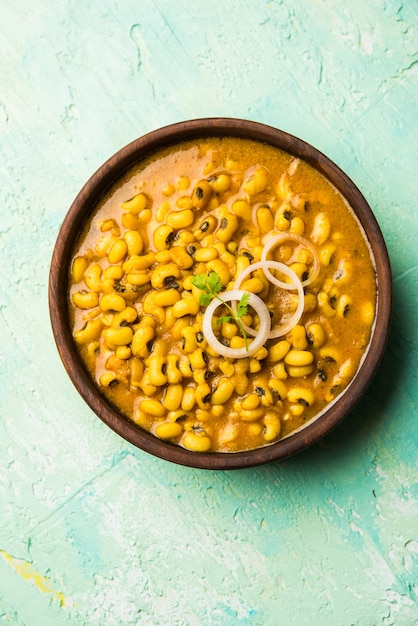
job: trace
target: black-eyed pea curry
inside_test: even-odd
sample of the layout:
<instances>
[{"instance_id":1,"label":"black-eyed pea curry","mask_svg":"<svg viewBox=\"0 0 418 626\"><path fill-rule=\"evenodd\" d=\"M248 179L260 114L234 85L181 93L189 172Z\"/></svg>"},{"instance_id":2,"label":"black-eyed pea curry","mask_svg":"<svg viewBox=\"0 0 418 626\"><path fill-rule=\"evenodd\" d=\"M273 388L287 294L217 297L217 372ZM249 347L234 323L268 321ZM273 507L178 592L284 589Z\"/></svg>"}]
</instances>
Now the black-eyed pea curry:
<instances>
[{"instance_id":1,"label":"black-eyed pea curry","mask_svg":"<svg viewBox=\"0 0 418 626\"><path fill-rule=\"evenodd\" d=\"M356 217L341 195L321 174L305 162L268 145L238 138L222 137L191 141L166 149L143 161L112 189L100 203L79 239L72 261L69 303L75 340L90 373L105 396L128 418L158 437L196 452L233 452L269 445L309 423L349 385L368 347L375 314L376 280L370 249Z\"/></svg>"}]
</instances>

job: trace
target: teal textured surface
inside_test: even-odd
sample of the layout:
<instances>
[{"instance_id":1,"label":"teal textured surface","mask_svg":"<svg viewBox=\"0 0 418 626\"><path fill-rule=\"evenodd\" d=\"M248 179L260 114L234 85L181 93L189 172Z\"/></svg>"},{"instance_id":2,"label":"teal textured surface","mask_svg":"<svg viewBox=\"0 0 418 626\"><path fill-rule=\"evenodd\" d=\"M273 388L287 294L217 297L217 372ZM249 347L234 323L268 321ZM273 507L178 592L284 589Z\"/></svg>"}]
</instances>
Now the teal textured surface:
<instances>
[{"instance_id":1,"label":"teal textured surface","mask_svg":"<svg viewBox=\"0 0 418 626\"><path fill-rule=\"evenodd\" d=\"M98 625L287 626L406 626L418 623L418 482L417 277L418 11L416 0L316 0L215 0L211 2L129 1L3 0L0 7L0 227L2 288L0 294L1 353L0 434L0 623L24 626ZM394 318L387 351L372 386L345 422L317 445L285 462L236 472L200 471L169 464L134 448L108 429L77 395L60 362L50 327L47 297L49 263L59 227L72 200L92 173L119 148L150 130L187 118L234 116L270 124L310 142L330 157L352 178L368 200L384 233L391 259L394 283Z\"/></svg>"}]
</instances>

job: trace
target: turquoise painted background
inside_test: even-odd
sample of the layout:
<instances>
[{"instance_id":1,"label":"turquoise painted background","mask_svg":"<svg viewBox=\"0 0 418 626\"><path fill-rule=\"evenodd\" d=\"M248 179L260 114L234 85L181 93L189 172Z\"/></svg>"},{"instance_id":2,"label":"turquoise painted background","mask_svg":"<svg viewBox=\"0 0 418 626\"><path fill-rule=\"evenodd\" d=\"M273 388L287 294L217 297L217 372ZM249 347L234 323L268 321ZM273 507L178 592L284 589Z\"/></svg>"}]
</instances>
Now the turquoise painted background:
<instances>
[{"instance_id":1,"label":"turquoise painted background","mask_svg":"<svg viewBox=\"0 0 418 626\"><path fill-rule=\"evenodd\" d=\"M0 413L0 623L27 626L96 625L243 626L407 626L418 623L418 524L417 295L418 3L414 0L196 0L191 2L167 0L0 0L0 322L1 326ZM392 261L394 282L394 321L387 352L369 391L346 422L315 447L284 462L246 471L207 472L171 465L134 448L108 429L84 404L69 381L55 349L48 317L47 286L50 258L59 227L75 195L100 164L126 143L149 131L172 122L204 116L239 116L270 124L311 142L341 166L365 194L382 228Z\"/></svg>"}]
</instances>

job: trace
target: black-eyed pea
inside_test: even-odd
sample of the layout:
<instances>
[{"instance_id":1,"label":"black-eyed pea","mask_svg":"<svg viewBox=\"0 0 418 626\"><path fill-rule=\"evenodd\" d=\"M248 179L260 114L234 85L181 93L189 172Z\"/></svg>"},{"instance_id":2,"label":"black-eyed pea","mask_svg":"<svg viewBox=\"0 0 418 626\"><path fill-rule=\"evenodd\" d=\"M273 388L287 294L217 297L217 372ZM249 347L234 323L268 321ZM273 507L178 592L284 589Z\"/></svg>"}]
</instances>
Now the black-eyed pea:
<instances>
[{"instance_id":1,"label":"black-eyed pea","mask_svg":"<svg viewBox=\"0 0 418 626\"><path fill-rule=\"evenodd\" d=\"M198 262L207 263L217 258L218 258L219 254L218 250L214 247L205 247L207 248L202 247L196 251L195 256L195 260Z\"/></svg>"},{"instance_id":2,"label":"black-eyed pea","mask_svg":"<svg viewBox=\"0 0 418 626\"><path fill-rule=\"evenodd\" d=\"M105 341L108 346L126 346L130 344L133 337L133 333L132 329L128 326L123 326L119 328L108 328L104 330L102 334Z\"/></svg>"},{"instance_id":3,"label":"black-eyed pea","mask_svg":"<svg viewBox=\"0 0 418 626\"><path fill-rule=\"evenodd\" d=\"M282 360L290 350L291 344L285 340L281 340L276 343L269 348L268 355L268 362L278 362Z\"/></svg>"},{"instance_id":4,"label":"black-eyed pea","mask_svg":"<svg viewBox=\"0 0 418 626\"><path fill-rule=\"evenodd\" d=\"M251 422L253 423L248 423L247 430L249 436L252 437L259 437L261 434L263 430L263 426L258 422Z\"/></svg>"},{"instance_id":5,"label":"black-eyed pea","mask_svg":"<svg viewBox=\"0 0 418 626\"><path fill-rule=\"evenodd\" d=\"M240 288L244 291L250 292L255 294L259 294L260 293L264 290L265 286L264 282L259 278L257 277L253 277L243 282Z\"/></svg>"},{"instance_id":6,"label":"black-eyed pea","mask_svg":"<svg viewBox=\"0 0 418 626\"><path fill-rule=\"evenodd\" d=\"M235 372L235 368L233 363L231 361L225 360L223 359L220 364L220 370L229 378L233 376Z\"/></svg>"},{"instance_id":7,"label":"black-eyed pea","mask_svg":"<svg viewBox=\"0 0 418 626\"><path fill-rule=\"evenodd\" d=\"M319 257L320 263L324 266L329 266L335 254L337 247L335 243L331 241L329 241L320 248L319 253Z\"/></svg>"},{"instance_id":8,"label":"black-eyed pea","mask_svg":"<svg viewBox=\"0 0 418 626\"><path fill-rule=\"evenodd\" d=\"M233 394L235 389L233 383L229 379L225 378L221 378L216 389L212 394L211 399L211 403L214 405L222 405L229 401Z\"/></svg>"},{"instance_id":9,"label":"black-eyed pea","mask_svg":"<svg viewBox=\"0 0 418 626\"><path fill-rule=\"evenodd\" d=\"M186 317L182 318L178 318L175 323L171 330L171 335L174 340L178 341L182 339L182 335L183 329L189 326L190 326L190 318L186 316Z\"/></svg>"},{"instance_id":10,"label":"black-eyed pea","mask_svg":"<svg viewBox=\"0 0 418 626\"><path fill-rule=\"evenodd\" d=\"M132 213L128 212L127 212L122 215L121 220L122 225L125 229L129 230L138 228L139 222L138 216Z\"/></svg>"},{"instance_id":11,"label":"black-eyed pea","mask_svg":"<svg viewBox=\"0 0 418 626\"><path fill-rule=\"evenodd\" d=\"M155 330L152 326L148 325L141 325L134 333L132 340L131 346L132 352L134 356L143 358L147 358L149 354L149 350L148 345L151 340L154 339L155 334Z\"/></svg>"},{"instance_id":12,"label":"black-eyed pea","mask_svg":"<svg viewBox=\"0 0 418 626\"><path fill-rule=\"evenodd\" d=\"M83 256L77 256L73 261L72 265L71 272L73 283L77 283L81 282L84 278L84 274L88 266L88 260Z\"/></svg>"},{"instance_id":13,"label":"black-eyed pea","mask_svg":"<svg viewBox=\"0 0 418 626\"><path fill-rule=\"evenodd\" d=\"M220 174L210 180L212 188L215 193L221 194L228 190L230 187L231 182L228 174Z\"/></svg>"},{"instance_id":14,"label":"black-eyed pea","mask_svg":"<svg viewBox=\"0 0 418 626\"><path fill-rule=\"evenodd\" d=\"M117 377L115 372L111 371L107 371L99 377L99 381L100 385L104 387L108 387L117 382Z\"/></svg>"},{"instance_id":15,"label":"black-eyed pea","mask_svg":"<svg viewBox=\"0 0 418 626\"><path fill-rule=\"evenodd\" d=\"M195 388L191 386L186 386L183 391L183 395L181 403L181 409L184 411L191 411L195 405Z\"/></svg>"},{"instance_id":16,"label":"black-eyed pea","mask_svg":"<svg viewBox=\"0 0 418 626\"><path fill-rule=\"evenodd\" d=\"M186 195L185 195L178 197L175 204L178 209L190 209L193 207L193 203L191 197Z\"/></svg>"},{"instance_id":17,"label":"black-eyed pea","mask_svg":"<svg viewBox=\"0 0 418 626\"><path fill-rule=\"evenodd\" d=\"M325 345L320 348L319 352L319 356L327 362L332 363L340 363L342 360L342 355L339 349L334 346L330 345Z\"/></svg>"},{"instance_id":18,"label":"black-eyed pea","mask_svg":"<svg viewBox=\"0 0 418 626\"><path fill-rule=\"evenodd\" d=\"M253 358L259 361L262 361L267 358L268 354L268 350L265 346L261 346L252 356L253 356Z\"/></svg>"},{"instance_id":19,"label":"black-eyed pea","mask_svg":"<svg viewBox=\"0 0 418 626\"><path fill-rule=\"evenodd\" d=\"M318 304L321 310L326 317L329 318L335 317L337 311L332 307L330 299L328 294L322 291L317 295Z\"/></svg>"},{"instance_id":20,"label":"black-eyed pea","mask_svg":"<svg viewBox=\"0 0 418 626\"><path fill-rule=\"evenodd\" d=\"M204 351L199 347L189 354L189 359L193 369L205 369L208 361L208 358ZM193 333L193 328L192 331Z\"/></svg>"},{"instance_id":21,"label":"black-eyed pea","mask_svg":"<svg viewBox=\"0 0 418 626\"><path fill-rule=\"evenodd\" d=\"M360 309L360 313L362 321L370 326L371 326L373 322L375 313L375 307L372 301L366 301L361 304Z\"/></svg>"},{"instance_id":22,"label":"black-eyed pea","mask_svg":"<svg viewBox=\"0 0 418 626\"><path fill-rule=\"evenodd\" d=\"M188 189L190 185L190 180L188 176L184 175L180 176L177 180L176 186L179 191L183 191Z\"/></svg>"},{"instance_id":23,"label":"black-eyed pea","mask_svg":"<svg viewBox=\"0 0 418 626\"><path fill-rule=\"evenodd\" d=\"M173 313L174 317L178 319L187 315L191 315L196 316L200 309L200 306L193 296L188 298L184 297L173 305Z\"/></svg>"},{"instance_id":24,"label":"black-eyed pea","mask_svg":"<svg viewBox=\"0 0 418 626\"><path fill-rule=\"evenodd\" d=\"M336 311L337 317L344 318L346 317L350 310L352 306L352 298L346 294L344 294L337 300Z\"/></svg>"},{"instance_id":25,"label":"black-eyed pea","mask_svg":"<svg viewBox=\"0 0 418 626\"><path fill-rule=\"evenodd\" d=\"M162 191L163 195L167 197L171 196L175 193L176 189L175 185L172 183L170 182L166 184Z\"/></svg>"},{"instance_id":26,"label":"black-eyed pea","mask_svg":"<svg viewBox=\"0 0 418 626\"><path fill-rule=\"evenodd\" d=\"M311 293L307 293L305 294L304 295L304 312L312 312L316 309L317 305L317 297L315 294Z\"/></svg>"},{"instance_id":27,"label":"black-eyed pea","mask_svg":"<svg viewBox=\"0 0 418 626\"><path fill-rule=\"evenodd\" d=\"M98 339L101 333L102 329L102 324L101 320L89 320L82 329L78 330L74 332L74 338L77 343L82 345L91 343Z\"/></svg>"},{"instance_id":28,"label":"black-eyed pea","mask_svg":"<svg viewBox=\"0 0 418 626\"><path fill-rule=\"evenodd\" d=\"M119 312L123 311L126 307L126 302L124 298L120 294L116 293L110 293L102 296L99 304L100 308L103 312L112 311Z\"/></svg>"},{"instance_id":29,"label":"black-eyed pea","mask_svg":"<svg viewBox=\"0 0 418 626\"><path fill-rule=\"evenodd\" d=\"M75 306L80 309L85 310L91 309L98 306L99 302L99 297L97 292L93 291L80 290L73 293L72 296L72 301Z\"/></svg>"},{"instance_id":30,"label":"black-eyed pea","mask_svg":"<svg viewBox=\"0 0 418 626\"><path fill-rule=\"evenodd\" d=\"M298 276L299 280L304 281L308 275L308 268L306 264L298 262L294 262L296 263L291 263L289 267Z\"/></svg>"},{"instance_id":31,"label":"black-eyed pea","mask_svg":"<svg viewBox=\"0 0 418 626\"><path fill-rule=\"evenodd\" d=\"M195 414L196 419L199 423L203 422L207 422L211 419L212 415L211 410L203 409L200 408L196 409Z\"/></svg>"},{"instance_id":32,"label":"black-eyed pea","mask_svg":"<svg viewBox=\"0 0 418 626\"><path fill-rule=\"evenodd\" d=\"M178 366L184 378L192 378L193 376L193 372L188 356L184 356L180 357Z\"/></svg>"},{"instance_id":33,"label":"black-eyed pea","mask_svg":"<svg viewBox=\"0 0 418 626\"><path fill-rule=\"evenodd\" d=\"M305 228L305 224L302 218L298 216L294 216L296 217L292 217L290 223L289 232L302 236L304 232Z\"/></svg>"},{"instance_id":34,"label":"black-eyed pea","mask_svg":"<svg viewBox=\"0 0 418 626\"><path fill-rule=\"evenodd\" d=\"M157 390L157 387L151 384L149 380L148 373L149 372L145 372L141 380L140 381L138 386L146 396L151 396L155 394Z\"/></svg>"},{"instance_id":35,"label":"black-eyed pea","mask_svg":"<svg viewBox=\"0 0 418 626\"><path fill-rule=\"evenodd\" d=\"M123 210L128 211L133 214L139 214L142 210L146 208L148 201L146 195L142 193L138 193L129 200L124 202L120 205Z\"/></svg>"},{"instance_id":36,"label":"black-eyed pea","mask_svg":"<svg viewBox=\"0 0 418 626\"><path fill-rule=\"evenodd\" d=\"M255 171L252 173L243 186L244 192L251 196L255 195L265 190L268 180L268 172L267 168L263 167L256 167Z\"/></svg>"},{"instance_id":37,"label":"black-eyed pea","mask_svg":"<svg viewBox=\"0 0 418 626\"><path fill-rule=\"evenodd\" d=\"M294 403L298 403L304 406L312 406L315 401L315 394L309 389L302 387L291 387L288 391L287 398L289 402Z\"/></svg>"},{"instance_id":38,"label":"black-eyed pea","mask_svg":"<svg viewBox=\"0 0 418 626\"><path fill-rule=\"evenodd\" d=\"M302 351L307 349L309 344L307 338L306 330L303 325L297 325L290 331L290 341L294 349L298 350L302 350Z\"/></svg>"},{"instance_id":39,"label":"black-eyed pea","mask_svg":"<svg viewBox=\"0 0 418 626\"><path fill-rule=\"evenodd\" d=\"M167 283L179 278L181 273L180 268L173 262L157 266L151 273L151 283L154 289L161 289L167 285Z\"/></svg>"},{"instance_id":40,"label":"black-eyed pea","mask_svg":"<svg viewBox=\"0 0 418 626\"><path fill-rule=\"evenodd\" d=\"M225 286L229 282L231 278L231 274L230 270L228 266L225 262L218 258L208 262L207 265L208 270L211 272L213 271L217 273L223 286Z\"/></svg>"},{"instance_id":41,"label":"black-eyed pea","mask_svg":"<svg viewBox=\"0 0 418 626\"><path fill-rule=\"evenodd\" d=\"M274 440L279 436L281 428L281 424L279 416L275 411L270 410L266 414L263 419L264 427L265 425L264 433L263 437L266 442L270 442Z\"/></svg>"},{"instance_id":42,"label":"black-eyed pea","mask_svg":"<svg viewBox=\"0 0 418 626\"><path fill-rule=\"evenodd\" d=\"M338 266L337 270L333 277L333 281L339 286L349 283L352 278L353 274L353 264L351 260L347 259L341 259Z\"/></svg>"},{"instance_id":43,"label":"black-eyed pea","mask_svg":"<svg viewBox=\"0 0 418 626\"><path fill-rule=\"evenodd\" d=\"M195 214L193 210L189 208L190 209L184 209L177 211L173 211L167 214L166 219L167 224L174 229L183 229L187 228L193 224L195 218Z\"/></svg>"},{"instance_id":44,"label":"black-eyed pea","mask_svg":"<svg viewBox=\"0 0 418 626\"><path fill-rule=\"evenodd\" d=\"M301 404L293 404L289 407L289 411L293 417L300 417L305 411L305 406Z\"/></svg>"},{"instance_id":45,"label":"black-eyed pea","mask_svg":"<svg viewBox=\"0 0 418 626\"><path fill-rule=\"evenodd\" d=\"M244 220L248 221L251 219L252 209L250 203L243 199L237 199L232 205L232 209L233 213Z\"/></svg>"},{"instance_id":46,"label":"black-eyed pea","mask_svg":"<svg viewBox=\"0 0 418 626\"><path fill-rule=\"evenodd\" d=\"M167 330L171 330L175 324L177 320L178 319L174 317L173 310L173 306L169 306L164 308L165 313L164 326Z\"/></svg>"},{"instance_id":47,"label":"black-eyed pea","mask_svg":"<svg viewBox=\"0 0 418 626\"><path fill-rule=\"evenodd\" d=\"M174 439L178 437L182 434L183 430L182 425L176 422L172 422L164 422L156 426L155 430L155 434L158 438L163 439Z\"/></svg>"},{"instance_id":48,"label":"black-eyed pea","mask_svg":"<svg viewBox=\"0 0 418 626\"><path fill-rule=\"evenodd\" d=\"M259 381L255 380L254 382L256 395L259 395L262 405L267 407L267 406L273 405L274 401L273 395L267 384L266 385L264 380Z\"/></svg>"},{"instance_id":49,"label":"black-eyed pea","mask_svg":"<svg viewBox=\"0 0 418 626\"><path fill-rule=\"evenodd\" d=\"M238 218L235 214L229 213L225 213L220 222L219 227L216 232L216 236L219 241L225 244L229 242L232 238L234 234L239 228L239 222Z\"/></svg>"},{"instance_id":50,"label":"black-eyed pea","mask_svg":"<svg viewBox=\"0 0 418 626\"><path fill-rule=\"evenodd\" d=\"M167 379L169 384L175 384L181 382L183 376L181 372L178 367L178 356L174 354L169 354L171 355L167 355L166 362L167 365L166 368Z\"/></svg>"},{"instance_id":51,"label":"black-eyed pea","mask_svg":"<svg viewBox=\"0 0 418 626\"><path fill-rule=\"evenodd\" d=\"M144 271L133 272L126 275L126 282L130 285L135 286L133 287L143 286L150 282L150 276L148 271L142 270Z\"/></svg>"},{"instance_id":52,"label":"black-eyed pea","mask_svg":"<svg viewBox=\"0 0 418 626\"><path fill-rule=\"evenodd\" d=\"M153 265L155 261L155 253L152 251L150 251L144 255L134 255L125 261L122 266L123 271L127 274L129 273L147 269Z\"/></svg>"},{"instance_id":53,"label":"black-eyed pea","mask_svg":"<svg viewBox=\"0 0 418 626\"><path fill-rule=\"evenodd\" d=\"M313 242L318 245L323 245L328 238L330 234L331 227L329 219L326 213L322 212L317 214L315 218L312 230L310 237Z\"/></svg>"},{"instance_id":54,"label":"black-eyed pea","mask_svg":"<svg viewBox=\"0 0 418 626\"><path fill-rule=\"evenodd\" d=\"M253 374L258 372L261 371L262 367L262 365L261 361L256 359L257 358L252 358L250 359L249 368L249 372Z\"/></svg>"},{"instance_id":55,"label":"black-eyed pea","mask_svg":"<svg viewBox=\"0 0 418 626\"><path fill-rule=\"evenodd\" d=\"M100 227L101 232L104 232L113 231L114 234L118 236L120 235L120 229L115 219L111 218L107 219L106 219L101 222Z\"/></svg>"},{"instance_id":56,"label":"black-eyed pea","mask_svg":"<svg viewBox=\"0 0 418 626\"><path fill-rule=\"evenodd\" d=\"M224 405L213 405L211 408L211 415L218 418L223 416L225 413L226 409Z\"/></svg>"},{"instance_id":57,"label":"black-eyed pea","mask_svg":"<svg viewBox=\"0 0 418 626\"><path fill-rule=\"evenodd\" d=\"M285 231L289 230L291 222L291 207L289 203L285 202L281 206L277 212L275 218L275 228L280 231Z\"/></svg>"},{"instance_id":58,"label":"black-eyed pea","mask_svg":"<svg viewBox=\"0 0 418 626\"><path fill-rule=\"evenodd\" d=\"M263 407L259 407L254 409L249 410L241 409L240 413L239 414L240 419L245 422L251 422L259 420L265 413L265 408Z\"/></svg>"},{"instance_id":59,"label":"black-eyed pea","mask_svg":"<svg viewBox=\"0 0 418 626\"><path fill-rule=\"evenodd\" d=\"M210 236L214 231L218 223L216 217L212 215L208 215L200 224L198 228L193 231L193 235L197 242L201 242L205 241L206 247L209 243L206 237Z\"/></svg>"},{"instance_id":60,"label":"black-eyed pea","mask_svg":"<svg viewBox=\"0 0 418 626\"><path fill-rule=\"evenodd\" d=\"M245 340L242 336L236 335L237 336L233 336L230 340L230 347L234 349L244 348L246 344L245 345Z\"/></svg>"},{"instance_id":61,"label":"black-eyed pea","mask_svg":"<svg viewBox=\"0 0 418 626\"><path fill-rule=\"evenodd\" d=\"M301 378L311 375L314 370L314 366L312 365L301 366L293 365L287 365L286 368L289 376L293 378Z\"/></svg>"},{"instance_id":62,"label":"black-eyed pea","mask_svg":"<svg viewBox=\"0 0 418 626\"><path fill-rule=\"evenodd\" d=\"M123 276L124 272L122 267L119 265L109 265L103 272L103 280L110 280L108 279L116 280L120 280Z\"/></svg>"},{"instance_id":63,"label":"black-eyed pea","mask_svg":"<svg viewBox=\"0 0 418 626\"><path fill-rule=\"evenodd\" d=\"M195 395L195 400L199 408L203 409L207 409L210 407L211 393L211 388L207 383L203 383L196 386Z\"/></svg>"},{"instance_id":64,"label":"black-eyed pea","mask_svg":"<svg viewBox=\"0 0 418 626\"><path fill-rule=\"evenodd\" d=\"M163 201L156 209L155 213L155 217L156 221L160 222L160 223L164 221L166 216L169 212L171 208L170 202L166 201Z\"/></svg>"},{"instance_id":65,"label":"black-eyed pea","mask_svg":"<svg viewBox=\"0 0 418 626\"><path fill-rule=\"evenodd\" d=\"M156 306L161 307L168 307L173 305L181 299L180 293L174 289L166 289L156 293L154 297L154 302Z\"/></svg>"},{"instance_id":66,"label":"black-eyed pea","mask_svg":"<svg viewBox=\"0 0 418 626\"><path fill-rule=\"evenodd\" d=\"M258 408L260 404L261 400L260 396L256 393L249 393L242 401L241 406L243 410L252 410Z\"/></svg>"},{"instance_id":67,"label":"black-eyed pea","mask_svg":"<svg viewBox=\"0 0 418 626\"><path fill-rule=\"evenodd\" d=\"M108 260L110 264L115 264L119 263L124 260L128 252L128 247L126 241L123 239L116 239L112 244L107 254Z\"/></svg>"},{"instance_id":68,"label":"black-eyed pea","mask_svg":"<svg viewBox=\"0 0 418 626\"><path fill-rule=\"evenodd\" d=\"M213 190L213 186L206 180L200 180L194 188L191 197L192 205L198 209L205 208L208 204L211 198Z\"/></svg>"},{"instance_id":69,"label":"black-eyed pea","mask_svg":"<svg viewBox=\"0 0 418 626\"><path fill-rule=\"evenodd\" d=\"M167 383L167 379L165 363L165 358L161 356L157 356L151 355L145 362L150 383L157 387L161 387Z\"/></svg>"},{"instance_id":70,"label":"black-eyed pea","mask_svg":"<svg viewBox=\"0 0 418 626\"><path fill-rule=\"evenodd\" d=\"M130 370L130 382L131 386L136 387L140 387L140 382L143 376L144 372L144 365L142 360L134 357L132 357L129 362Z\"/></svg>"},{"instance_id":71,"label":"black-eyed pea","mask_svg":"<svg viewBox=\"0 0 418 626\"><path fill-rule=\"evenodd\" d=\"M183 396L183 386L179 383L175 384L170 384L168 385L164 396L163 403L167 410L172 411L179 409Z\"/></svg>"},{"instance_id":72,"label":"black-eyed pea","mask_svg":"<svg viewBox=\"0 0 418 626\"><path fill-rule=\"evenodd\" d=\"M321 347L325 343L326 339L326 334L324 329L322 325L318 323L311 323L307 328L307 336L308 342L312 348L316 349Z\"/></svg>"},{"instance_id":73,"label":"black-eyed pea","mask_svg":"<svg viewBox=\"0 0 418 626\"><path fill-rule=\"evenodd\" d=\"M128 360L132 356L132 352L129 346L127 345L121 345L116 347L116 349L115 354L118 359L123 360Z\"/></svg>"},{"instance_id":74,"label":"black-eyed pea","mask_svg":"<svg viewBox=\"0 0 418 626\"><path fill-rule=\"evenodd\" d=\"M282 402L287 396L287 386L282 382L284 381L276 378L271 378L268 382L269 389L272 391L275 396L277 396Z\"/></svg>"},{"instance_id":75,"label":"black-eyed pea","mask_svg":"<svg viewBox=\"0 0 418 626\"><path fill-rule=\"evenodd\" d=\"M274 228L274 219L270 207L267 205L261 205L256 211L256 220L259 228L263 233L267 233L271 232Z\"/></svg>"},{"instance_id":76,"label":"black-eyed pea","mask_svg":"<svg viewBox=\"0 0 418 626\"><path fill-rule=\"evenodd\" d=\"M167 223L157 227L154 233L153 238L153 242L156 250L164 250L170 247L174 237L174 230L173 226Z\"/></svg>"},{"instance_id":77,"label":"black-eyed pea","mask_svg":"<svg viewBox=\"0 0 418 626\"><path fill-rule=\"evenodd\" d=\"M161 402L155 399L145 399L140 402L139 405L140 410L147 414L151 415L154 417L164 417L166 414L166 409Z\"/></svg>"},{"instance_id":78,"label":"black-eyed pea","mask_svg":"<svg viewBox=\"0 0 418 626\"><path fill-rule=\"evenodd\" d=\"M173 246L170 251L172 261L182 269L188 269L193 266L194 261L192 257L191 257L183 246Z\"/></svg>"},{"instance_id":79,"label":"black-eyed pea","mask_svg":"<svg viewBox=\"0 0 418 626\"><path fill-rule=\"evenodd\" d=\"M249 266L251 262L249 257L245 255L239 255L236 259L236 265L235 278L236 278Z\"/></svg>"},{"instance_id":80,"label":"black-eyed pea","mask_svg":"<svg viewBox=\"0 0 418 626\"><path fill-rule=\"evenodd\" d=\"M165 264L169 263L172 259L171 252L168 248L163 250L158 250L155 254L155 261L160 264Z\"/></svg>"},{"instance_id":81,"label":"black-eyed pea","mask_svg":"<svg viewBox=\"0 0 418 626\"><path fill-rule=\"evenodd\" d=\"M196 452L207 452L210 450L212 443L210 438L206 434L202 433L196 433L191 430L185 433L181 441L182 445L187 449Z\"/></svg>"},{"instance_id":82,"label":"black-eyed pea","mask_svg":"<svg viewBox=\"0 0 418 626\"><path fill-rule=\"evenodd\" d=\"M127 245L127 251L129 256L136 255L140 255L142 252L144 247L144 243L142 238L140 234L137 230L129 230L123 234L123 238Z\"/></svg>"}]
</instances>

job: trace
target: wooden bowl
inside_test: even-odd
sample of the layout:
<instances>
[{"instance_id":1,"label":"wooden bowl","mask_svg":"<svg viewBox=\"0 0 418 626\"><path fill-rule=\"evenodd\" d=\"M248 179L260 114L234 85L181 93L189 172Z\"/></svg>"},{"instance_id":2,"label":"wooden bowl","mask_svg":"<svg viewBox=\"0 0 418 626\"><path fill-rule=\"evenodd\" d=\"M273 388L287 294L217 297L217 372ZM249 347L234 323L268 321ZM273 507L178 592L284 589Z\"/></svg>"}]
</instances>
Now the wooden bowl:
<instances>
[{"instance_id":1,"label":"wooden bowl","mask_svg":"<svg viewBox=\"0 0 418 626\"><path fill-rule=\"evenodd\" d=\"M384 352L389 332L392 306L392 284L389 257L380 228L366 200L348 176L326 156L302 140L277 129L251 121L223 118L207 118L178 123L151 132L127 145L105 162L88 181L73 202L60 229L52 257L49 282L49 304L52 327L59 354L70 378L80 394L93 411L112 429L125 439L141 449L163 459L186 466L205 469L230 469L250 467L289 457L315 443L343 420L363 395L377 370ZM298 431L275 443L261 448L235 453L196 453L157 438L124 416L107 401L89 375L79 355L72 336L67 303L69 284L69 265L73 248L80 231L99 201L112 185L132 167L149 155L163 148L184 141L209 136L231 136L251 139L268 143L308 162L327 178L347 200L357 216L367 236L375 262L378 297L375 323L367 353L355 377L336 402L323 411L317 418Z\"/></svg>"}]
</instances>

